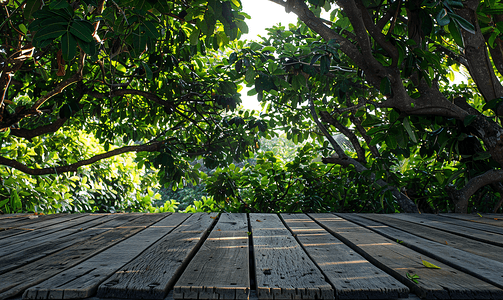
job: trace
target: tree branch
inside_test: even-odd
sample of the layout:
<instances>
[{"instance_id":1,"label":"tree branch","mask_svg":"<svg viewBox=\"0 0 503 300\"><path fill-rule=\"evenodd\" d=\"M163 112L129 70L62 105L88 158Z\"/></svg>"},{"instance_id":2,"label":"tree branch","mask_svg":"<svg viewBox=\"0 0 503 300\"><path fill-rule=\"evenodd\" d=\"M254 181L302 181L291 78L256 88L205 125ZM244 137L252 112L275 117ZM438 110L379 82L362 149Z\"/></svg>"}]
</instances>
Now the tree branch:
<instances>
[{"instance_id":1,"label":"tree branch","mask_svg":"<svg viewBox=\"0 0 503 300\"><path fill-rule=\"evenodd\" d=\"M468 203L471 196L481 188L487 185L494 183L503 182L503 170L494 170L494 169L486 172L469 180L469 181L462 189L458 190L451 186L446 187L447 192L455 204L455 213L467 213Z\"/></svg>"},{"instance_id":2,"label":"tree branch","mask_svg":"<svg viewBox=\"0 0 503 300\"><path fill-rule=\"evenodd\" d=\"M317 116L312 98L310 93L308 93L308 99L310 107L311 114L315 122L320 129L331 144L335 150L339 157L337 158L324 158L321 160L325 163L333 162L339 164L346 167L350 165L354 166L357 172L362 172L368 170L365 166L358 161L346 155L342 148L340 147L320 121ZM400 206L405 212L410 213L417 213L419 212L417 207L412 200L402 193L395 187L389 184L381 179L380 179L375 182L382 187L386 187L386 190L390 190ZM371 178L375 178L375 174L371 174Z\"/></svg>"},{"instance_id":3,"label":"tree branch","mask_svg":"<svg viewBox=\"0 0 503 300\"><path fill-rule=\"evenodd\" d=\"M73 172L77 171L79 167L92 164L100 160L112 157L121 154L131 152L140 152L145 151L150 152L159 151L164 143L162 142L156 142L151 144L146 144L134 146L127 146L116 149L102 154L96 155L88 159L80 161L76 163L65 166L61 166L49 168L38 168L36 169L27 167L27 166L15 160L9 159L4 157L0 157L0 165L8 166L27 174L36 176L41 175L53 174L57 174L69 172Z\"/></svg>"},{"instance_id":4,"label":"tree branch","mask_svg":"<svg viewBox=\"0 0 503 300\"><path fill-rule=\"evenodd\" d=\"M320 111L320 116L323 121L334 126L335 127L350 140L352 144L356 151L358 158L357 160L363 163L367 162L366 161L365 156L365 152L361 146L356 135L352 132L346 127L341 124L327 112L325 111Z\"/></svg>"}]
</instances>

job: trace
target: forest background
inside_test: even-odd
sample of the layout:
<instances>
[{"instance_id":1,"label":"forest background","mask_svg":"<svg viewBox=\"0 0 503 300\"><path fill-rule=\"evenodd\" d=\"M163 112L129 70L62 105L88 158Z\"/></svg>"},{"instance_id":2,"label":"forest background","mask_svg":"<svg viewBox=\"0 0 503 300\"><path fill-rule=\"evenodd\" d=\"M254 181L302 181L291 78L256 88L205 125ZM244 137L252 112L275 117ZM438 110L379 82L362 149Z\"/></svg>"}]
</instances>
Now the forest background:
<instances>
[{"instance_id":1,"label":"forest background","mask_svg":"<svg viewBox=\"0 0 503 300\"><path fill-rule=\"evenodd\" d=\"M241 36L248 31L246 6L238 0L183 0L167 1L119 0L46 1L36 0L0 1L0 202L1 213L218 211L241 212L448 212L502 212L503 199L503 130L500 117L503 112L503 39L503 5L497 0L474 1L436 0L269 0L298 18L298 23L272 26L267 34L251 42ZM243 93L258 99L262 111L244 109L241 105ZM466 83L452 84L459 71L467 77Z\"/></svg>"}]
</instances>

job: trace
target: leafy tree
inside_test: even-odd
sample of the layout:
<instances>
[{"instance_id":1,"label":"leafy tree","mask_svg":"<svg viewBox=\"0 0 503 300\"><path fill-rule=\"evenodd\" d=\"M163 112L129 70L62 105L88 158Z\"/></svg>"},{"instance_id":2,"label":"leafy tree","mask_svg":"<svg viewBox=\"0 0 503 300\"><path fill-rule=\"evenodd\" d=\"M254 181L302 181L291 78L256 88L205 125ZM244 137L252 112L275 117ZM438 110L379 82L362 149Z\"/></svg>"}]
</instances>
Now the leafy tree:
<instances>
[{"instance_id":1,"label":"leafy tree","mask_svg":"<svg viewBox=\"0 0 503 300\"><path fill-rule=\"evenodd\" d=\"M190 208L216 207L232 211L247 209L273 211L310 209L320 211L328 207L364 211L369 208L393 212L397 207L406 212L450 210L467 213L469 206L500 209L503 195L503 155L502 128L499 117L503 112L503 87L500 81L503 64L501 35L503 6L499 1L413 0L271 0L299 17L300 23L287 28L276 26L259 42L236 41L247 28L239 0L157 1L101 1L27 0L21 3L12 1L2 3L0 98L0 164L31 175L74 174L80 168L120 154L135 152L139 169L157 169L160 181L175 188L206 178L192 162L201 157L205 166L216 171L207 181L210 198ZM281 127L294 143L318 142L328 167L311 161L314 153L302 154L285 163L266 153L257 155L257 165L236 169L231 163L246 159L259 145L259 137L275 135L266 129ZM265 103L266 110L259 118L249 112L237 111L241 82L253 88L249 93ZM81 133L92 136L104 149L100 153L72 151L65 154L65 144L80 138ZM451 85L454 71L465 70L469 78L467 84ZM17 207L25 200L11 190L8 200ZM361 203L344 193L354 188L362 195ZM26 154L20 160L13 149L24 142ZM58 148L65 160L45 160ZM303 182L294 188L303 192L297 194L286 191L291 182ZM158 210L174 210L177 204L171 201ZM145 191L142 202L152 201L153 191ZM335 140L342 133L351 145ZM309 143L307 151L319 151ZM243 200L243 193L256 200ZM330 17L320 17L323 8ZM343 190L332 182L348 187Z\"/></svg>"},{"instance_id":2,"label":"leafy tree","mask_svg":"<svg viewBox=\"0 0 503 300\"><path fill-rule=\"evenodd\" d=\"M257 94L259 100L266 101L271 125L278 124L287 128L287 136L297 143L310 138L323 143L326 137L337 156L324 158L324 162L353 168L381 188L391 193L404 212L417 212L417 206L408 196L422 198L425 193L435 192L432 198L448 195L452 202L438 205L429 200L424 204L431 209L453 209L457 212L467 212L470 199L477 193L487 195L483 198L492 203L496 212L501 206L503 171L503 146L500 116L503 112L503 87L500 80L503 69L502 43L500 37L503 6L499 1L462 1L447 0L437 1L341 0L337 1L319 0L270 0L285 7L287 13L295 13L301 22L288 28L280 26L270 29L269 34L258 43L251 43L231 57L236 70L253 89L249 94ZM337 132L344 134L355 149L354 155L346 151L331 137ZM450 80L458 70L466 70L468 84L452 85ZM413 170L427 171L429 175L421 180L419 189L414 186L418 179ZM320 16L322 7L331 15L325 18Z\"/></svg>"},{"instance_id":3,"label":"leafy tree","mask_svg":"<svg viewBox=\"0 0 503 300\"><path fill-rule=\"evenodd\" d=\"M67 173L70 179L81 168L124 153L139 153L134 157L139 169L158 169L159 182L172 184L176 188L184 184L198 181L199 171L189 164L195 158L203 158L205 165L211 168L245 158L267 126L249 115L239 117L235 112L240 100L235 71L220 61L224 50L247 30L239 1L140 1L132 0L114 1L96 0L74 1L60 1L25 0L1 2L0 49L0 163L3 167L2 182L17 180L12 169L34 176L61 175ZM3 190L2 199L14 203L31 201L27 194ZM92 136L92 142L100 145L100 152L90 151L89 147L77 148L82 136ZM103 184L111 188L119 183L111 179ZM29 181L38 182L42 179L30 177ZM53 159L56 154L65 159ZM23 157L18 156L19 151L24 151Z\"/></svg>"}]
</instances>

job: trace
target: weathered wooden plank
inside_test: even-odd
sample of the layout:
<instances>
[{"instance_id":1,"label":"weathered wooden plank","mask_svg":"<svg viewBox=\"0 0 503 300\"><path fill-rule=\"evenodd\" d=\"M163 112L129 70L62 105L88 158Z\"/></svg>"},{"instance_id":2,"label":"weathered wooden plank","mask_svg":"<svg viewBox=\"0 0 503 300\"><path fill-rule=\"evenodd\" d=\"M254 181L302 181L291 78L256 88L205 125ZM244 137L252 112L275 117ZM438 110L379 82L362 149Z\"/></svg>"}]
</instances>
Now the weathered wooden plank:
<instances>
[{"instance_id":1,"label":"weathered wooden plank","mask_svg":"<svg viewBox=\"0 0 503 300\"><path fill-rule=\"evenodd\" d=\"M5 248L12 245L43 237L49 234L55 233L66 228L77 226L86 222L90 221L94 219L100 218L104 215L93 215L87 214L83 216L79 215L65 215L60 218L48 220L47 222L56 221L53 225L47 226L42 228L24 232L10 237L5 238L1 240L2 242L0 246L0 252Z\"/></svg>"},{"instance_id":2,"label":"weathered wooden plank","mask_svg":"<svg viewBox=\"0 0 503 300\"><path fill-rule=\"evenodd\" d=\"M475 222L453 218L446 217L437 215L427 214L422 214L422 217L427 219L441 222L455 225L459 226L468 227L481 231L491 232L498 234L503 238L503 228L501 227ZM501 222L503 225L503 220Z\"/></svg>"},{"instance_id":3,"label":"weathered wooden plank","mask_svg":"<svg viewBox=\"0 0 503 300\"><path fill-rule=\"evenodd\" d=\"M444 244L431 241L388 226L380 223L351 214L337 214L341 216L368 228L390 239L397 241L406 246L418 252L433 258L450 266L480 279L498 287L503 289L503 276L501 276L501 270L503 270L503 263L476 255L454 248Z\"/></svg>"},{"instance_id":4,"label":"weathered wooden plank","mask_svg":"<svg viewBox=\"0 0 503 300\"><path fill-rule=\"evenodd\" d=\"M115 245L79 264L25 291L23 299L81 299L93 296L96 292L99 285L115 272L137 256L146 249L173 230L189 217L189 214L172 214L151 226L131 237Z\"/></svg>"},{"instance_id":5,"label":"weathered wooden plank","mask_svg":"<svg viewBox=\"0 0 503 300\"><path fill-rule=\"evenodd\" d=\"M0 219L0 231L4 230L8 230L16 228L25 226L29 224L38 223L42 221L51 219L56 218L61 216L61 214L41 215L30 214L26 214L23 216L14 217L8 218Z\"/></svg>"},{"instance_id":6,"label":"weathered wooden plank","mask_svg":"<svg viewBox=\"0 0 503 300\"><path fill-rule=\"evenodd\" d=\"M324 276L318 268L303 250L289 231L285 227L277 215L271 214L262 214L254 213L250 215L250 224L252 229L253 245L254 252L257 290L258 299L334 299L334 291L329 283L326 282Z\"/></svg>"},{"instance_id":7,"label":"weathered wooden plank","mask_svg":"<svg viewBox=\"0 0 503 300\"><path fill-rule=\"evenodd\" d=\"M503 295L503 291L485 282L450 267L429 257L422 255L424 259L442 268L434 269L425 268L421 261L421 254L406 247L377 233L331 214L310 214L310 216L326 229L372 263L385 271L407 286L413 292L422 298L429 299L500 299ZM407 274L417 274L420 278L417 284L407 278Z\"/></svg>"},{"instance_id":8,"label":"weathered wooden plank","mask_svg":"<svg viewBox=\"0 0 503 300\"><path fill-rule=\"evenodd\" d=\"M29 215L31 215L31 213L15 213L13 214L0 214L0 219L7 219L19 217L23 217Z\"/></svg>"},{"instance_id":9,"label":"weathered wooden plank","mask_svg":"<svg viewBox=\"0 0 503 300\"><path fill-rule=\"evenodd\" d=\"M490 217L481 217L477 215L459 214L450 213L446 214L439 214L440 216L458 219L465 220L478 223L486 224L494 226L503 227L503 217L496 217L498 216Z\"/></svg>"},{"instance_id":10,"label":"weathered wooden plank","mask_svg":"<svg viewBox=\"0 0 503 300\"><path fill-rule=\"evenodd\" d=\"M9 229L10 230L0 231L0 238L2 242L7 238L18 234L22 234L36 230L56 224L70 220L82 217L88 214L59 214L57 215L47 215L50 216L57 216L55 217L50 217L42 219L34 218L34 223L27 224ZM31 219L27 218L23 221L29 220Z\"/></svg>"},{"instance_id":11,"label":"weathered wooden plank","mask_svg":"<svg viewBox=\"0 0 503 300\"><path fill-rule=\"evenodd\" d=\"M193 215L172 232L160 240L154 245L146 250L139 256L116 272L99 286L97 293L98 297L111 298L161 299L165 297L168 291L172 288L178 277L190 259L195 253L207 235L209 229L216 221L217 214L203 214L199 213Z\"/></svg>"},{"instance_id":12,"label":"weathered wooden plank","mask_svg":"<svg viewBox=\"0 0 503 300\"><path fill-rule=\"evenodd\" d=\"M337 299L394 299L407 296L410 290L404 285L380 269L376 267L349 247L333 236L307 216L304 214L280 214L286 224L311 258L319 267L335 288Z\"/></svg>"},{"instance_id":13,"label":"weathered wooden plank","mask_svg":"<svg viewBox=\"0 0 503 300\"><path fill-rule=\"evenodd\" d=\"M22 235L26 238L20 238L23 236L12 237L7 244L0 247L0 257L25 249L29 247L52 241L56 239L71 235L77 232L80 232L94 226L107 221L115 216L97 215L90 215L80 218L71 220L64 222L65 226L61 228L62 224L58 224L58 229L60 230L51 229L49 233L41 235L36 234L43 232L41 230L32 231L30 235Z\"/></svg>"},{"instance_id":14,"label":"weathered wooden plank","mask_svg":"<svg viewBox=\"0 0 503 300\"><path fill-rule=\"evenodd\" d=\"M495 233L482 231L475 229L463 226L445 223L439 220L435 220L434 216L430 216L426 214L419 214L415 215L409 214L391 214L388 216L395 218L414 223L438 229L455 234L477 240L483 242L499 246L503 246L503 235Z\"/></svg>"},{"instance_id":15,"label":"weathered wooden plank","mask_svg":"<svg viewBox=\"0 0 503 300\"><path fill-rule=\"evenodd\" d=\"M113 215L109 215L91 221L84 224L80 224L78 228L72 230L73 234L67 234L65 230L44 236L42 237L54 237L49 239L36 239L12 245L10 251L8 247L2 249L3 254L0 257L0 274L14 269L26 264L47 256L57 251L90 238L114 228L118 227L138 217L137 215L131 214L117 214Z\"/></svg>"},{"instance_id":16,"label":"weathered wooden plank","mask_svg":"<svg viewBox=\"0 0 503 300\"><path fill-rule=\"evenodd\" d=\"M0 275L0 299L5 299L20 294L26 289L47 279L81 262L111 246L133 235L165 217L165 215L157 214L149 214L145 215L137 215L138 217L120 227L109 230L106 232L88 239L82 242L75 244L60 251L14 270L5 273Z\"/></svg>"},{"instance_id":17,"label":"weathered wooden plank","mask_svg":"<svg viewBox=\"0 0 503 300\"><path fill-rule=\"evenodd\" d=\"M250 291L248 233L248 223L246 214L230 214L226 213L221 215L218 222L200 249L191 261L175 285L173 295L174 299L248 299Z\"/></svg>"},{"instance_id":18,"label":"weathered wooden plank","mask_svg":"<svg viewBox=\"0 0 503 300\"><path fill-rule=\"evenodd\" d=\"M403 231L405 231L417 236L461 250L467 252L501 262L503 262L503 248L498 246L493 245L474 240L447 232L412 222L408 222L398 218L394 218L390 215L372 214L359 214L359 216L379 222Z\"/></svg>"}]
</instances>

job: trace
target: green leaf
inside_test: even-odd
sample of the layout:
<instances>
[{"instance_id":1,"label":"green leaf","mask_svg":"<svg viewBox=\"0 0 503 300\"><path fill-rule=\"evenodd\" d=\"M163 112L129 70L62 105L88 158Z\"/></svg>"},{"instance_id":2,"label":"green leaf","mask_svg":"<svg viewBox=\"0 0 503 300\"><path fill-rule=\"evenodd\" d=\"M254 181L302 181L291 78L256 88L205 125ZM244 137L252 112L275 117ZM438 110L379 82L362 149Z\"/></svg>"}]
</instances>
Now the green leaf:
<instances>
[{"instance_id":1,"label":"green leaf","mask_svg":"<svg viewBox=\"0 0 503 300\"><path fill-rule=\"evenodd\" d=\"M395 136L391 134L388 134L385 139L386 145L391 149L396 149L397 147L397 141Z\"/></svg>"},{"instance_id":2,"label":"green leaf","mask_svg":"<svg viewBox=\"0 0 503 300\"><path fill-rule=\"evenodd\" d=\"M491 100L488 102L483 106L483 110L487 110L489 109L494 110L503 102L503 98L498 98Z\"/></svg>"},{"instance_id":3,"label":"green leaf","mask_svg":"<svg viewBox=\"0 0 503 300\"><path fill-rule=\"evenodd\" d=\"M417 279L421 279L420 278L417 274L412 274L406 273L406 277L410 280L417 284L418 284L418 283Z\"/></svg>"},{"instance_id":4,"label":"green leaf","mask_svg":"<svg viewBox=\"0 0 503 300\"><path fill-rule=\"evenodd\" d=\"M470 125L477 117L476 115L468 115L464 118L463 123L465 127L466 127Z\"/></svg>"},{"instance_id":5,"label":"green leaf","mask_svg":"<svg viewBox=\"0 0 503 300\"><path fill-rule=\"evenodd\" d=\"M422 262L423 265L428 268L437 269L441 269L441 268L431 263L426 261L421 258Z\"/></svg>"},{"instance_id":6,"label":"green leaf","mask_svg":"<svg viewBox=\"0 0 503 300\"><path fill-rule=\"evenodd\" d=\"M148 21L146 21L142 24L144 24L146 30L146 34L150 37L154 39L156 39L160 38L160 35L157 29L153 23L154 22Z\"/></svg>"},{"instance_id":7,"label":"green leaf","mask_svg":"<svg viewBox=\"0 0 503 300\"><path fill-rule=\"evenodd\" d=\"M241 5L239 1L237 0L231 0L232 3L237 7L241 7Z\"/></svg>"},{"instance_id":8,"label":"green leaf","mask_svg":"<svg viewBox=\"0 0 503 300\"><path fill-rule=\"evenodd\" d=\"M320 62L320 71L322 75L329 73L330 69L331 60L330 59L328 55L325 55L321 57Z\"/></svg>"},{"instance_id":9,"label":"green leaf","mask_svg":"<svg viewBox=\"0 0 503 300\"><path fill-rule=\"evenodd\" d=\"M440 26L444 26L449 24L450 20L447 10L444 7L443 10L442 8L438 14L437 14L436 18L437 22Z\"/></svg>"},{"instance_id":10,"label":"green leaf","mask_svg":"<svg viewBox=\"0 0 503 300\"><path fill-rule=\"evenodd\" d=\"M449 17L453 19L460 27L472 34L475 34L475 29L474 25L470 23L470 22L458 15L452 13L448 13Z\"/></svg>"},{"instance_id":11,"label":"green leaf","mask_svg":"<svg viewBox=\"0 0 503 300\"><path fill-rule=\"evenodd\" d=\"M296 47L290 43L286 43L285 45L284 43L284 47L285 51L293 53L295 53L297 49L297 47Z\"/></svg>"},{"instance_id":12,"label":"green leaf","mask_svg":"<svg viewBox=\"0 0 503 300\"><path fill-rule=\"evenodd\" d=\"M52 25L45 27L44 27L37 31L34 37L34 41L39 42L43 41L44 40L52 40L61 36L65 33L67 32L67 28L63 26L58 24L56 25Z\"/></svg>"},{"instance_id":13,"label":"green leaf","mask_svg":"<svg viewBox=\"0 0 503 300\"><path fill-rule=\"evenodd\" d=\"M491 156L491 154L487 151L485 152L477 152L473 157L473 159L474 161L485 160L489 159Z\"/></svg>"},{"instance_id":14,"label":"green leaf","mask_svg":"<svg viewBox=\"0 0 503 300\"><path fill-rule=\"evenodd\" d=\"M69 61L73 59L76 53L76 49L77 43L75 39L72 34L67 32L67 33L63 34L62 38L61 39L61 45L63 56L63 58L67 61Z\"/></svg>"},{"instance_id":15,"label":"green leaf","mask_svg":"<svg viewBox=\"0 0 503 300\"><path fill-rule=\"evenodd\" d=\"M443 184L445 180L445 177L442 172L437 172L436 174L435 172L435 177L439 183L439 184Z\"/></svg>"},{"instance_id":16,"label":"green leaf","mask_svg":"<svg viewBox=\"0 0 503 300\"><path fill-rule=\"evenodd\" d=\"M69 6L67 0L53 0L55 1L51 1L49 5L49 8L53 10L68 8Z\"/></svg>"},{"instance_id":17,"label":"green leaf","mask_svg":"<svg viewBox=\"0 0 503 300\"><path fill-rule=\"evenodd\" d=\"M147 79L149 79L149 80L153 78L153 73L149 66L144 62L142 61L141 63L142 65L145 70Z\"/></svg>"},{"instance_id":18,"label":"green leaf","mask_svg":"<svg viewBox=\"0 0 503 300\"><path fill-rule=\"evenodd\" d=\"M405 117L402 123L408 134L411 140L415 143L417 143L417 139L414 132L413 132L409 119L406 117Z\"/></svg>"},{"instance_id":19,"label":"green leaf","mask_svg":"<svg viewBox=\"0 0 503 300\"><path fill-rule=\"evenodd\" d=\"M458 46L463 47L464 45L462 36L459 31L459 28L456 22L450 22L448 26L449 31L451 34L454 40Z\"/></svg>"},{"instance_id":20,"label":"green leaf","mask_svg":"<svg viewBox=\"0 0 503 300\"><path fill-rule=\"evenodd\" d=\"M254 68L248 68L245 74L245 78L246 82L250 83L254 82L256 74L254 70L252 69Z\"/></svg>"},{"instance_id":21,"label":"green leaf","mask_svg":"<svg viewBox=\"0 0 503 300\"><path fill-rule=\"evenodd\" d=\"M23 11L23 15L26 21L32 18L32 14L40 9L40 8L42 4L42 0L27 0L26 5Z\"/></svg>"},{"instance_id":22,"label":"green leaf","mask_svg":"<svg viewBox=\"0 0 503 300\"><path fill-rule=\"evenodd\" d=\"M380 91L383 95L387 96L392 94L391 83L388 77L385 77L381 79L380 87Z\"/></svg>"},{"instance_id":23,"label":"green leaf","mask_svg":"<svg viewBox=\"0 0 503 300\"><path fill-rule=\"evenodd\" d=\"M189 37L190 43L192 45L197 45L199 41L200 30L196 28L194 28Z\"/></svg>"},{"instance_id":24,"label":"green leaf","mask_svg":"<svg viewBox=\"0 0 503 300\"><path fill-rule=\"evenodd\" d=\"M76 20L71 24L70 31L75 37L76 37L84 41L85 42L89 42L93 41L93 36L94 28L90 22L86 21L80 21Z\"/></svg>"}]
</instances>

